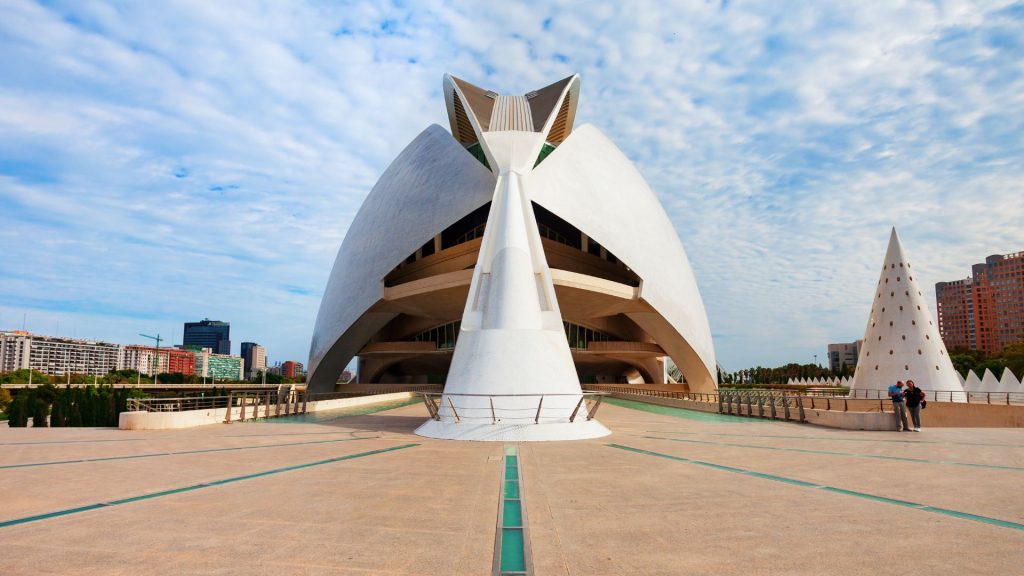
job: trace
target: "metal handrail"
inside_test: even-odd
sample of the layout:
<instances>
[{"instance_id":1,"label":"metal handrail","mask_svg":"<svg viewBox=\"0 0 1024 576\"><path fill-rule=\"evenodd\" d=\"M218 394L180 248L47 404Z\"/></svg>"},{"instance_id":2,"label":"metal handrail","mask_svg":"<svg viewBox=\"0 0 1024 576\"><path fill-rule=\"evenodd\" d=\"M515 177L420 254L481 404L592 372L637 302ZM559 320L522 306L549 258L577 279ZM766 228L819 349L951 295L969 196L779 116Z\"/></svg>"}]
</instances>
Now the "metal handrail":
<instances>
[{"instance_id":1,"label":"metal handrail","mask_svg":"<svg viewBox=\"0 0 1024 576\"><path fill-rule=\"evenodd\" d=\"M1017 392L985 391L935 391L925 389L928 401L982 404L1024 405L1024 391ZM856 389L850 391L848 397L852 399L876 399L889 400L888 389Z\"/></svg>"},{"instance_id":2,"label":"metal handrail","mask_svg":"<svg viewBox=\"0 0 1024 576\"><path fill-rule=\"evenodd\" d=\"M752 399L771 396L799 396L807 398L820 398L828 405L831 400L852 399L889 400L887 389L861 389L851 390L846 394L825 390L808 390L804 391L771 389L734 389L722 388L716 393L700 393L676 391L655 390L634 386L589 385L587 389L598 388L602 391L623 394L685 400L708 403L720 403L720 395L749 394ZM940 391L926 390L928 402L947 402L981 404L1024 405L1024 392L964 391Z\"/></svg>"},{"instance_id":3,"label":"metal handrail","mask_svg":"<svg viewBox=\"0 0 1024 576\"><path fill-rule=\"evenodd\" d=\"M127 398L127 411L164 412L178 412L190 410L200 410L226 407L230 396L206 396L202 397L160 398Z\"/></svg>"},{"instance_id":4,"label":"metal handrail","mask_svg":"<svg viewBox=\"0 0 1024 576\"><path fill-rule=\"evenodd\" d=\"M494 424L504 421L532 420L536 424L549 421L553 418L573 423L585 405L587 421L594 418L605 396L611 395L607 392L590 392L586 391L581 393L487 394L429 392L416 392L422 399L432 420L441 421L447 416L457 423L465 421L484 420ZM494 401L507 398L537 398L537 406L527 405L520 407L502 407ZM572 406L557 406L545 408L545 398L579 397L579 401ZM487 404L473 405L455 401L459 398L487 398ZM572 411L568 418L563 415L571 407Z\"/></svg>"}]
</instances>

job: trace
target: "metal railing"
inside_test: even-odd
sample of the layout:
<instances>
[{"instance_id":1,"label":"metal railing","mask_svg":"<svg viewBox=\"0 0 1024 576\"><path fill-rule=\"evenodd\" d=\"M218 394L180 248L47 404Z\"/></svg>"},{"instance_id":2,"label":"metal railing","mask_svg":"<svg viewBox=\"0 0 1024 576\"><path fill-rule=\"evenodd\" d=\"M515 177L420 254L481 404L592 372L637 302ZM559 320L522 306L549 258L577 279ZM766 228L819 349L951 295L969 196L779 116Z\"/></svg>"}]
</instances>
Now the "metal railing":
<instances>
[{"instance_id":1,"label":"metal railing","mask_svg":"<svg viewBox=\"0 0 1024 576\"><path fill-rule=\"evenodd\" d=\"M821 399L821 402L814 402L816 407L835 405L845 399L856 400L877 400L890 401L887 389L864 389L852 390L847 394L832 390L814 389L803 391L791 391L775 389L736 389L722 388L716 393L700 393L651 389L640 386L630 386L588 385L585 390L591 390L634 395L686 400L709 403L719 403L719 395L728 395L732 398L737 394L749 394L753 396L769 394ZM1004 392L982 391L971 392L951 391L935 391L925 389L928 402L944 402L1001 405L1024 405L1024 392Z\"/></svg>"},{"instance_id":2,"label":"metal railing","mask_svg":"<svg viewBox=\"0 0 1024 576\"><path fill-rule=\"evenodd\" d=\"M596 393L600 392L626 394L631 394L664 398L687 400L701 402L714 403L718 402L718 393L705 393L659 390L625 385L621 386L597 385L585 385L584 392L591 393Z\"/></svg>"},{"instance_id":3,"label":"metal railing","mask_svg":"<svg viewBox=\"0 0 1024 576\"><path fill-rule=\"evenodd\" d=\"M115 383L89 382L83 383L79 382L65 383L61 382L53 385L58 387L85 388L89 386L100 386L127 389L135 388L142 389L175 390L230 389L234 388L257 389L276 389L280 384L265 384L246 382L233 382L181 383L170 383L166 384L161 382L155 384L150 382L119 382ZM8 389L16 389L35 388L43 385L48 382L3 383L2 387Z\"/></svg>"},{"instance_id":4,"label":"metal railing","mask_svg":"<svg viewBox=\"0 0 1024 576\"><path fill-rule=\"evenodd\" d=\"M292 390L283 387L272 390L253 390L233 391L225 396L206 396L200 397L127 399L127 411L166 412L180 412L197 410L225 409L224 423L307 413L309 395L302 389Z\"/></svg>"},{"instance_id":5,"label":"metal railing","mask_svg":"<svg viewBox=\"0 0 1024 576\"><path fill-rule=\"evenodd\" d=\"M928 401L980 404L1024 405L1024 392L966 391L937 391L925 390ZM888 389L861 389L850 391L848 397L854 399L876 399L889 400Z\"/></svg>"},{"instance_id":6,"label":"metal railing","mask_svg":"<svg viewBox=\"0 0 1024 576\"><path fill-rule=\"evenodd\" d=\"M127 411L164 412L179 412L193 410L198 410L222 408L228 405L229 396L199 396L195 397L169 398L128 398L127 403Z\"/></svg>"},{"instance_id":7,"label":"metal railing","mask_svg":"<svg viewBox=\"0 0 1024 576\"><path fill-rule=\"evenodd\" d=\"M765 390L721 390L718 395L718 413L726 414L805 422L804 402L809 398L813 401L813 397L806 397L797 393L783 391Z\"/></svg>"},{"instance_id":8,"label":"metal railing","mask_svg":"<svg viewBox=\"0 0 1024 576\"><path fill-rule=\"evenodd\" d=\"M496 425L500 422L512 421L516 423L573 423L578 419L583 418L588 421L594 418L608 392L584 392L577 394L472 394L419 392L431 418L437 421L449 421L460 424L465 421L486 422Z\"/></svg>"},{"instance_id":9,"label":"metal railing","mask_svg":"<svg viewBox=\"0 0 1024 576\"><path fill-rule=\"evenodd\" d=\"M288 416L307 413L307 405L310 395L304 390L282 388L276 391L249 391L231 392L225 412L224 423L232 423L233 408L238 408L239 412L237 420L242 421L253 419Z\"/></svg>"}]
</instances>

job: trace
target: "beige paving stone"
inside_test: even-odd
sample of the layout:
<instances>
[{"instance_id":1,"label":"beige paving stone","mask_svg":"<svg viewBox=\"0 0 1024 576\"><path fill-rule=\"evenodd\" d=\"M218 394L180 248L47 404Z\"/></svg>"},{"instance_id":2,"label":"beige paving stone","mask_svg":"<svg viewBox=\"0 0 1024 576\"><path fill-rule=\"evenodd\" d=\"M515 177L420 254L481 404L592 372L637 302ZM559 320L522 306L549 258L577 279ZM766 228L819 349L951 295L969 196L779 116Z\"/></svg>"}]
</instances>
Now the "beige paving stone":
<instances>
[{"instance_id":1,"label":"beige paving stone","mask_svg":"<svg viewBox=\"0 0 1024 576\"><path fill-rule=\"evenodd\" d=\"M0 468L0 521L411 443L414 447L1 528L4 560L0 574L403 574L489 574L492 566L504 444L432 441L411 434L425 417L423 406L411 406L374 414L296 423L268 422L210 426L194 430L134 432L101 429L0 429L0 465L227 448L235 450L20 468ZM1015 574L1024 563L1024 531L611 448L613 443L1024 523L1024 499L1018 496L1024 472L819 454L800 449L1024 467L1024 431L1005 429L927 431L921 434L839 431L796 424L711 416L677 417L610 405L601 408L600 419L614 431L611 437L589 441L519 444L535 574ZM367 437L352 441L258 448L269 445ZM652 439L645 436L698 440L707 444Z\"/></svg>"}]
</instances>

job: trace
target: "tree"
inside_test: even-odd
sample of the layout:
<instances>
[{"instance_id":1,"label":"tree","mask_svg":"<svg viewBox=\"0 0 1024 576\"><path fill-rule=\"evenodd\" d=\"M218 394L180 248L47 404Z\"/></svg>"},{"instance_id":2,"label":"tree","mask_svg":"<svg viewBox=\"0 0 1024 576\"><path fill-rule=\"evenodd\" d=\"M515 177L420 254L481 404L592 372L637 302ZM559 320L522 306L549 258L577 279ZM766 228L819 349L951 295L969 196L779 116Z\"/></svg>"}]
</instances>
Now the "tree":
<instances>
[{"instance_id":1,"label":"tree","mask_svg":"<svg viewBox=\"0 0 1024 576\"><path fill-rule=\"evenodd\" d=\"M1024 341L1020 341L1005 347L999 355L1006 361L1006 367L1010 368L1013 373L1019 378L1024 378Z\"/></svg>"},{"instance_id":2,"label":"tree","mask_svg":"<svg viewBox=\"0 0 1024 576\"><path fill-rule=\"evenodd\" d=\"M983 376L986 369L991 370L997 379L1001 377L1004 370L1007 366L1007 362L1002 358L991 358L979 363L974 367L974 371L980 376Z\"/></svg>"},{"instance_id":3,"label":"tree","mask_svg":"<svg viewBox=\"0 0 1024 576\"><path fill-rule=\"evenodd\" d=\"M15 395L7 410L8 418L8 425L11 427L26 427L29 415L29 406L28 402L29 398L28 390L23 390Z\"/></svg>"},{"instance_id":4,"label":"tree","mask_svg":"<svg viewBox=\"0 0 1024 576\"><path fill-rule=\"evenodd\" d=\"M962 376L966 377L969 370L973 370L978 363L977 359L974 355L966 353L950 353L950 359L954 367Z\"/></svg>"},{"instance_id":5,"label":"tree","mask_svg":"<svg viewBox=\"0 0 1024 576\"><path fill-rule=\"evenodd\" d=\"M50 405L39 394L33 394L29 399L32 411L32 419L34 427L48 427L48 422L49 411Z\"/></svg>"}]
</instances>

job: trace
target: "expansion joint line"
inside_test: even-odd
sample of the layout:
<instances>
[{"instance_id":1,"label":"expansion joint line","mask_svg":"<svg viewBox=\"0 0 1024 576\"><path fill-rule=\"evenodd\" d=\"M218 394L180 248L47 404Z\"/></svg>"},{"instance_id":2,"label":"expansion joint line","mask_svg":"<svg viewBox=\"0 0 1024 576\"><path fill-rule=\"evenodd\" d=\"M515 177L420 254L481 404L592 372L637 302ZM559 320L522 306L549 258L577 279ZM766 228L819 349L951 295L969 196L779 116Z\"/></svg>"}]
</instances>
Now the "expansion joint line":
<instances>
[{"instance_id":1,"label":"expansion joint line","mask_svg":"<svg viewBox=\"0 0 1024 576\"><path fill-rule=\"evenodd\" d=\"M504 465L501 486L499 492L500 498L498 511L492 572L492 576L533 575L533 569L524 493L521 484L521 469L518 457L517 448L513 445L505 447Z\"/></svg>"},{"instance_id":2,"label":"expansion joint line","mask_svg":"<svg viewBox=\"0 0 1024 576\"><path fill-rule=\"evenodd\" d=\"M172 489L67 509L4 521L0 521L1 528L69 515L105 507L110 507L192 491L292 471L348 460L419 446L416 442L403 445L374 450L269 470L238 476Z\"/></svg>"},{"instance_id":3,"label":"expansion joint line","mask_svg":"<svg viewBox=\"0 0 1024 576\"><path fill-rule=\"evenodd\" d=\"M607 446L635 453L662 458L714 469L788 484L828 492L861 498L874 501L958 518L1016 530L1024 531L1024 524L953 510L876 495L765 473L667 454L612 443Z\"/></svg>"}]
</instances>

